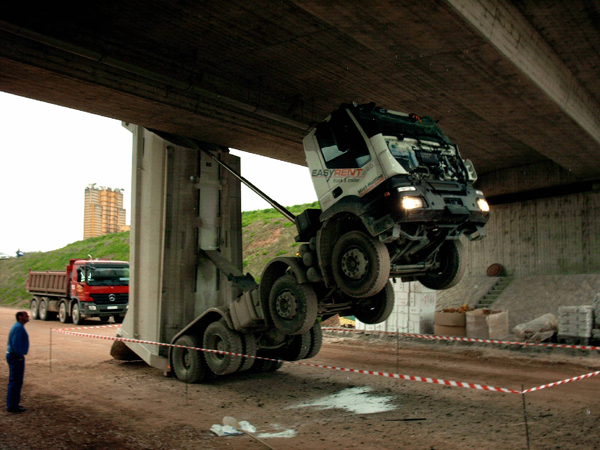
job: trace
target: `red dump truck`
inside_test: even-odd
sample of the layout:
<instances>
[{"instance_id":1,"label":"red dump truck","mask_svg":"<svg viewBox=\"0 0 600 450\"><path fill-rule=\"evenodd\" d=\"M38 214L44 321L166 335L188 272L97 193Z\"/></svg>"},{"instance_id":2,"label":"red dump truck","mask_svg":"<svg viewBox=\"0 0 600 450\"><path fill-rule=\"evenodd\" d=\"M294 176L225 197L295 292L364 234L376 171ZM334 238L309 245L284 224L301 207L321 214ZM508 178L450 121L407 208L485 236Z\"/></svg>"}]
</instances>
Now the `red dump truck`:
<instances>
[{"instance_id":1,"label":"red dump truck","mask_svg":"<svg viewBox=\"0 0 600 450\"><path fill-rule=\"evenodd\" d=\"M65 271L30 271L26 286L26 291L33 295L30 305L32 319L43 320L48 320L57 316L62 323L72 322L77 325L87 318L99 317L101 321L107 322L112 315L115 323L121 323L127 311L129 298L129 263L123 261L101 260L87 260L71 259Z\"/></svg>"}]
</instances>

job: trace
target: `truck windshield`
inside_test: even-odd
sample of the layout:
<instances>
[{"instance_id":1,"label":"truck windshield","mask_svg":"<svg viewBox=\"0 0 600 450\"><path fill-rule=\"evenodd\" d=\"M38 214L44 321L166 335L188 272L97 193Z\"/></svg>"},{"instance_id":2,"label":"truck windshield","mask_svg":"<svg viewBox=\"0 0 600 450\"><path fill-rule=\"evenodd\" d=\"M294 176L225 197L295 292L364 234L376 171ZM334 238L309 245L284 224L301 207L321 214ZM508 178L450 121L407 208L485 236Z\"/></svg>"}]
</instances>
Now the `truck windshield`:
<instances>
[{"instance_id":1,"label":"truck windshield","mask_svg":"<svg viewBox=\"0 0 600 450\"><path fill-rule=\"evenodd\" d=\"M88 265L86 269L86 281L89 286L129 286L129 267L121 265Z\"/></svg>"},{"instance_id":2,"label":"truck windshield","mask_svg":"<svg viewBox=\"0 0 600 450\"><path fill-rule=\"evenodd\" d=\"M385 136L395 136L400 139L407 137L419 140L427 140L436 142L443 146L452 145L452 142L448 139L432 117L428 116L420 117L413 115L406 116L391 112L382 108L376 107L369 105L361 105L353 110L359 123L367 135L371 137L377 134L381 133Z\"/></svg>"}]
</instances>

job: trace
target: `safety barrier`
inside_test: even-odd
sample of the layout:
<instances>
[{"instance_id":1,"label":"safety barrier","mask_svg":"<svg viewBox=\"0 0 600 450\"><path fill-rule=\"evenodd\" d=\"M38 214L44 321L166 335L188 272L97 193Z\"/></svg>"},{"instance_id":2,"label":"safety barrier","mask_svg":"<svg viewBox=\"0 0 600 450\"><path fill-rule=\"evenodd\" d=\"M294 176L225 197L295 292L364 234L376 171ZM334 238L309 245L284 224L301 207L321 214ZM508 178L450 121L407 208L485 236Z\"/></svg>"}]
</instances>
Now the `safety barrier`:
<instances>
[{"instance_id":1,"label":"safety barrier","mask_svg":"<svg viewBox=\"0 0 600 450\"><path fill-rule=\"evenodd\" d=\"M557 348L579 349L584 350L600 350L598 346L564 344L542 343L538 343L514 341L507 341L465 337L422 334L416 334L397 332L388 332L373 330L359 330L348 328L323 327L322 331L336 331L376 334L381 334L431 340L458 341L492 344L531 346Z\"/></svg>"},{"instance_id":2,"label":"safety barrier","mask_svg":"<svg viewBox=\"0 0 600 450\"><path fill-rule=\"evenodd\" d=\"M600 375L600 371L593 372L583 375L532 388L521 390L517 390L473 383L463 382L425 377L373 371L361 369L355 369L309 363L297 361L286 361L256 356L203 348L193 347L135 339L85 333L81 332L77 330L112 328L120 327L120 325L108 325L104 326L67 328L61 329L53 329L52 331L64 334L76 336L116 341L180 348L214 353L279 362L303 366L383 377L387 378L398 379L443 385L447 386L514 394L524 394L589 378ZM326 330L332 330L329 328L323 328Z\"/></svg>"}]
</instances>

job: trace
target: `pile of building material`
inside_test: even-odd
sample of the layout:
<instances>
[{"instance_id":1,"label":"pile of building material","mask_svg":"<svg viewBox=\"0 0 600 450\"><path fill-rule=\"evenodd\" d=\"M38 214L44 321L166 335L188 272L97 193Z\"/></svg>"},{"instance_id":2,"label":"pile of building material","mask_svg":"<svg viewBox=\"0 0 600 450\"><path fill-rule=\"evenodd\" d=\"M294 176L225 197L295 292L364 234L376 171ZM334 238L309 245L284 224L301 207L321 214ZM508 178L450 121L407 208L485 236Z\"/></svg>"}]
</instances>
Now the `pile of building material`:
<instances>
[{"instance_id":1,"label":"pile of building material","mask_svg":"<svg viewBox=\"0 0 600 450\"><path fill-rule=\"evenodd\" d=\"M558 309L558 333L557 337L559 342L563 342L575 344L587 345L592 335L592 330L594 326L594 306L590 305L584 305L580 306L560 306Z\"/></svg>"},{"instance_id":2,"label":"pile of building material","mask_svg":"<svg viewBox=\"0 0 600 450\"><path fill-rule=\"evenodd\" d=\"M416 334L431 334L434 330L434 314L436 303L436 291L427 288L418 282L409 282L403 283L398 281L392 284L394 290L395 300L395 305L391 315L385 322L373 325L363 323L356 319L356 330L364 330L367 334L372 331L377 332L392 332Z\"/></svg>"}]
</instances>

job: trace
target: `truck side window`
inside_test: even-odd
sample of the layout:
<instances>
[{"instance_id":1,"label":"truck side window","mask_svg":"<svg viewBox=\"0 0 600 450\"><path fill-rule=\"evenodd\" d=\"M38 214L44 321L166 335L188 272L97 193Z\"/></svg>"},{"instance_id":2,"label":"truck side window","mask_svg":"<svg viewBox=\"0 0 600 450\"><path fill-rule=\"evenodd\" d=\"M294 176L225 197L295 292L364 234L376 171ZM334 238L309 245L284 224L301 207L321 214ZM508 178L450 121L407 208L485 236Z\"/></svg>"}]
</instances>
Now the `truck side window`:
<instances>
[{"instance_id":1,"label":"truck side window","mask_svg":"<svg viewBox=\"0 0 600 450\"><path fill-rule=\"evenodd\" d=\"M83 269L80 267L78 267L77 270L77 282L81 283L83 280Z\"/></svg>"},{"instance_id":2,"label":"truck side window","mask_svg":"<svg viewBox=\"0 0 600 450\"><path fill-rule=\"evenodd\" d=\"M327 168L358 168L363 166L372 159L371 158L367 145L359 131L348 115L346 111L336 111L332 116L330 121L319 126L315 134L323 155Z\"/></svg>"}]
</instances>

